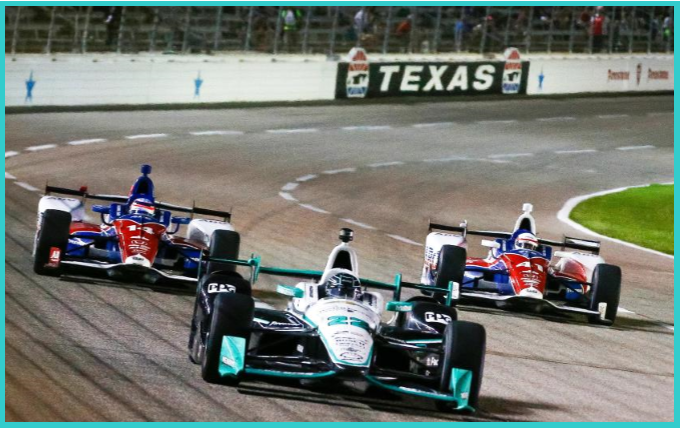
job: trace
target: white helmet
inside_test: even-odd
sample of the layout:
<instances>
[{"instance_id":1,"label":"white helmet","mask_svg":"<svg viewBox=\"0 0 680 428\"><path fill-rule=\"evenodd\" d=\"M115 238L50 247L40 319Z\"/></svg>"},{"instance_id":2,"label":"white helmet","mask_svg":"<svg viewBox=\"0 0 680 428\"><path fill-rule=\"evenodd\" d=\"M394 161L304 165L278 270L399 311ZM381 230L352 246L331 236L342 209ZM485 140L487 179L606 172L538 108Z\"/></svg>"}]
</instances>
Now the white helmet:
<instances>
[{"instance_id":1,"label":"white helmet","mask_svg":"<svg viewBox=\"0 0 680 428\"><path fill-rule=\"evenodd\" d=\"M527 232L519 234L515 240L515 249L524 249L528 250L537 251L539 246L539 240L531 233Z\"/></svg>"}]
</instances>

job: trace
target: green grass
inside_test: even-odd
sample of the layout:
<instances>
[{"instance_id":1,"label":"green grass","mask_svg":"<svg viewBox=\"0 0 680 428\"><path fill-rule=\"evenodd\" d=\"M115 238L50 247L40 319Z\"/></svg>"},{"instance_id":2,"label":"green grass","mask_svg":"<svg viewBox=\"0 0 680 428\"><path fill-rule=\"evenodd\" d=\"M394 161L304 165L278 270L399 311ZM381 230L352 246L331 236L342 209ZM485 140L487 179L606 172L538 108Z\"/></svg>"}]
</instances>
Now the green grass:
<instances>
[{"instance_id":1,"label":"green grass","mask_svg":"<svg viewBox=\"0 0 680 428\"><path fill-rule=\"evenodd\" d=\"M674 185L652 185L647 187L629 189L621 192L589 199L576 206L570 215L571 219L600 234L636 244L644 247L674 255Z\"/></svg>"}]
</instances>

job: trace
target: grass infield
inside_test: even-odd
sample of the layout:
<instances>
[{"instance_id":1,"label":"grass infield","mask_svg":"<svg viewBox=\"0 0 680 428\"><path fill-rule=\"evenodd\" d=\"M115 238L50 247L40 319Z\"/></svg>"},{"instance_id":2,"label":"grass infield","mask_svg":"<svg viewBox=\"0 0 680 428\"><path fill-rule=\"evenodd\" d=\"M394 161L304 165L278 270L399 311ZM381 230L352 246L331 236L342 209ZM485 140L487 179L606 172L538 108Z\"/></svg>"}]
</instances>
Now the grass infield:
<instances>
[{"instance_id":1,"label":"grass infield","mask_svg":"<svg viewBox=\"0 0 680 428\"><path fill-rule=\"evenodd\" d=\"M646 187L629 189L621 192L592 198L581 203L574 208L570 215L571 219L600 234L632 243L669 254L674 256L674 185L655 185Z\"/></svg>"}]
</instances>

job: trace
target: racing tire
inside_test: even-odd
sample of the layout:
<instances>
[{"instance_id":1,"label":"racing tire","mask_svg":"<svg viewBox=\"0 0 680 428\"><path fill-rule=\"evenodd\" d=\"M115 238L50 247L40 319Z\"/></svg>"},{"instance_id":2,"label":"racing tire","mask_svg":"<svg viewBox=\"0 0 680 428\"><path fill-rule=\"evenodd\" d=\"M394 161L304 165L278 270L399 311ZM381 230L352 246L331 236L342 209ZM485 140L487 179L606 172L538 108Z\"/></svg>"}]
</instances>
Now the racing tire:
<instances>
[{"instance_id":1,"label":"racing tire","mask_svg":"<svg viewBox=\"0 0 680 428\"><path fill-rule=\"evenodd\" d=\"M201 364L201 371L202 377L206 382L237 386L240 381L241 376L221 376L219 372L220 356L223 336L241 337L246 339L246 351L248 346L254 309L254 301L252 297L235 293L219 293L215 300L208 334Z\"/></svg>"},{"instance_id":2,"label":"racing tire","mask_svg":"<svg viewBox=\"0 0 680 428\"><path fill-rule=\"evenodd\" d=\"M444 245L441 249L439 255L435 285L437 288L448 289L448 284L452 281L459 284L459 289L462 287L465 271L467 255L466 250L461 247L453 245ZM459 299L452 299L451 305L456 305Z\"/></svg>"},{"instance_id":3,"label":"racing tire","mask_svg":"<svg viewBox=\"0 0 680 428\"><path fill-rule=\"evenodd\" d=\"M450 392L451 373L453 368L467 369L473 374L468 404L477 411L483 374L486 346L486 333L483 326L476 323L461 321L453 321L447 325L442 345L444 352L439 388L443 392ZM440 411L451 411L455 410L451 403L437 400L436 405Z\"/></svg>"},{"instance_id":4,"label":"racing tire","mask_svg":"<svg viewBox=\"0 0 680 428\"><path fill-rule=\"evenodd\" d=\"M604 320L598 315L591 315L587 318L591 324L612 325L616 319L620 299L622 274L620 267L608 264L600 264L595 267L593 274L590 305L589 310L598 311L600 303L606 303L606 307Z\"/></svg>"},{"instance_id":5,"label":"racing tire","mask_svg":"<svg viewBox=\"0 0 680 428\"><path fill-rule=\"evenodd\" d=\"M217 230L212 234L209 252L209 256L213 258L235 260L239 258L240 242L240 235L238 232L227 230ZM207 273L211 273L220 271L229 272L236 272L236 265L214 262L209 262L207 265Z\"/></svg>"},{"instance_id":6,"label":"racing tire","mask_svg":"<svg viewBox=\"0 0 680 428\"><path fill-rule=\"evenodd\" d=\"M201 346L200 339L201 339L200 324L198 318L199 305L197 296L195 300L194 309L192 317L190 334L188 346L189 356L189 360L194 364L201 364L200 350Z\"/></svg>"},{"instance_id":7,"label":"racing tire","mask_svg":"<svg viewBox=\"0 0 680 428\"><path fill-rule=\"evenodd\" d=\"M56 247L60 250L63 257L67 248L70 233L71 213L58 210L48 209L43 213L40 228L36 234L33 267L35 273L40 275L57 276L61 275L62 267L47 267L52 249Z\"/></svg>"},{"instance_id":8,"label":"racing tire","mask_svg":"<svg viewBox=\"0 0 680 428\"><path fill-rule=\"evenodd\" d=\"M210 300L223 293L219 291L224 287L233 287L232 292L247 296L252 296L252 287L249 281L245 280L238 272L226 272L222 271L204 275L200 281L197 290L192 318L191 329L188 345L189 354L189 358L192 363L197 364L201 364L201 351L202 347L201 339L205 330L202 322L205 318L205 311L200 307L213 307L215 303L210 303ZM218 289L211 293L211 286Z\"/></svg>"}]
</instances>

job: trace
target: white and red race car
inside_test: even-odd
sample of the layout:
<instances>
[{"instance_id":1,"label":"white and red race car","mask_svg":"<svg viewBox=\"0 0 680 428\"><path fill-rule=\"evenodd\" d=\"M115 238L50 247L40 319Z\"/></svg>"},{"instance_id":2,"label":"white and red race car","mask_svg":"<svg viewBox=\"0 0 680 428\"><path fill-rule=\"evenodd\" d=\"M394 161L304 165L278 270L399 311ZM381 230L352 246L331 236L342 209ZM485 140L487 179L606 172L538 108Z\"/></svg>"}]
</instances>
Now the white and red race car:
<instances>
[{"instance_id":1,"label":"white and red race car","mask_svg":"<svg viewBox=\"0 0 680 428\"><path fill-rule=\"evenodd\" d=\"M599 254L601 244L596 241L566 237L561 242L537 238L535 221L531 213L534 207L530 204L524 204L523 212L519 217L512 232L484 231L468 230L467 221L456 227L430 223L425 249L425 259L421 281L425 285L440 286L454 281L452 301L490 302L501 308L527 310L543 313L573 313L586 315L591 323L610 325L614 323L618 309L621 287L621 268L607 263ZM486 258L467 257L468 237L472 235L486 237L480 243L490 250ZM559 247L560 251L554 251L552 247Z\"/></svg>"}]
</instances>

